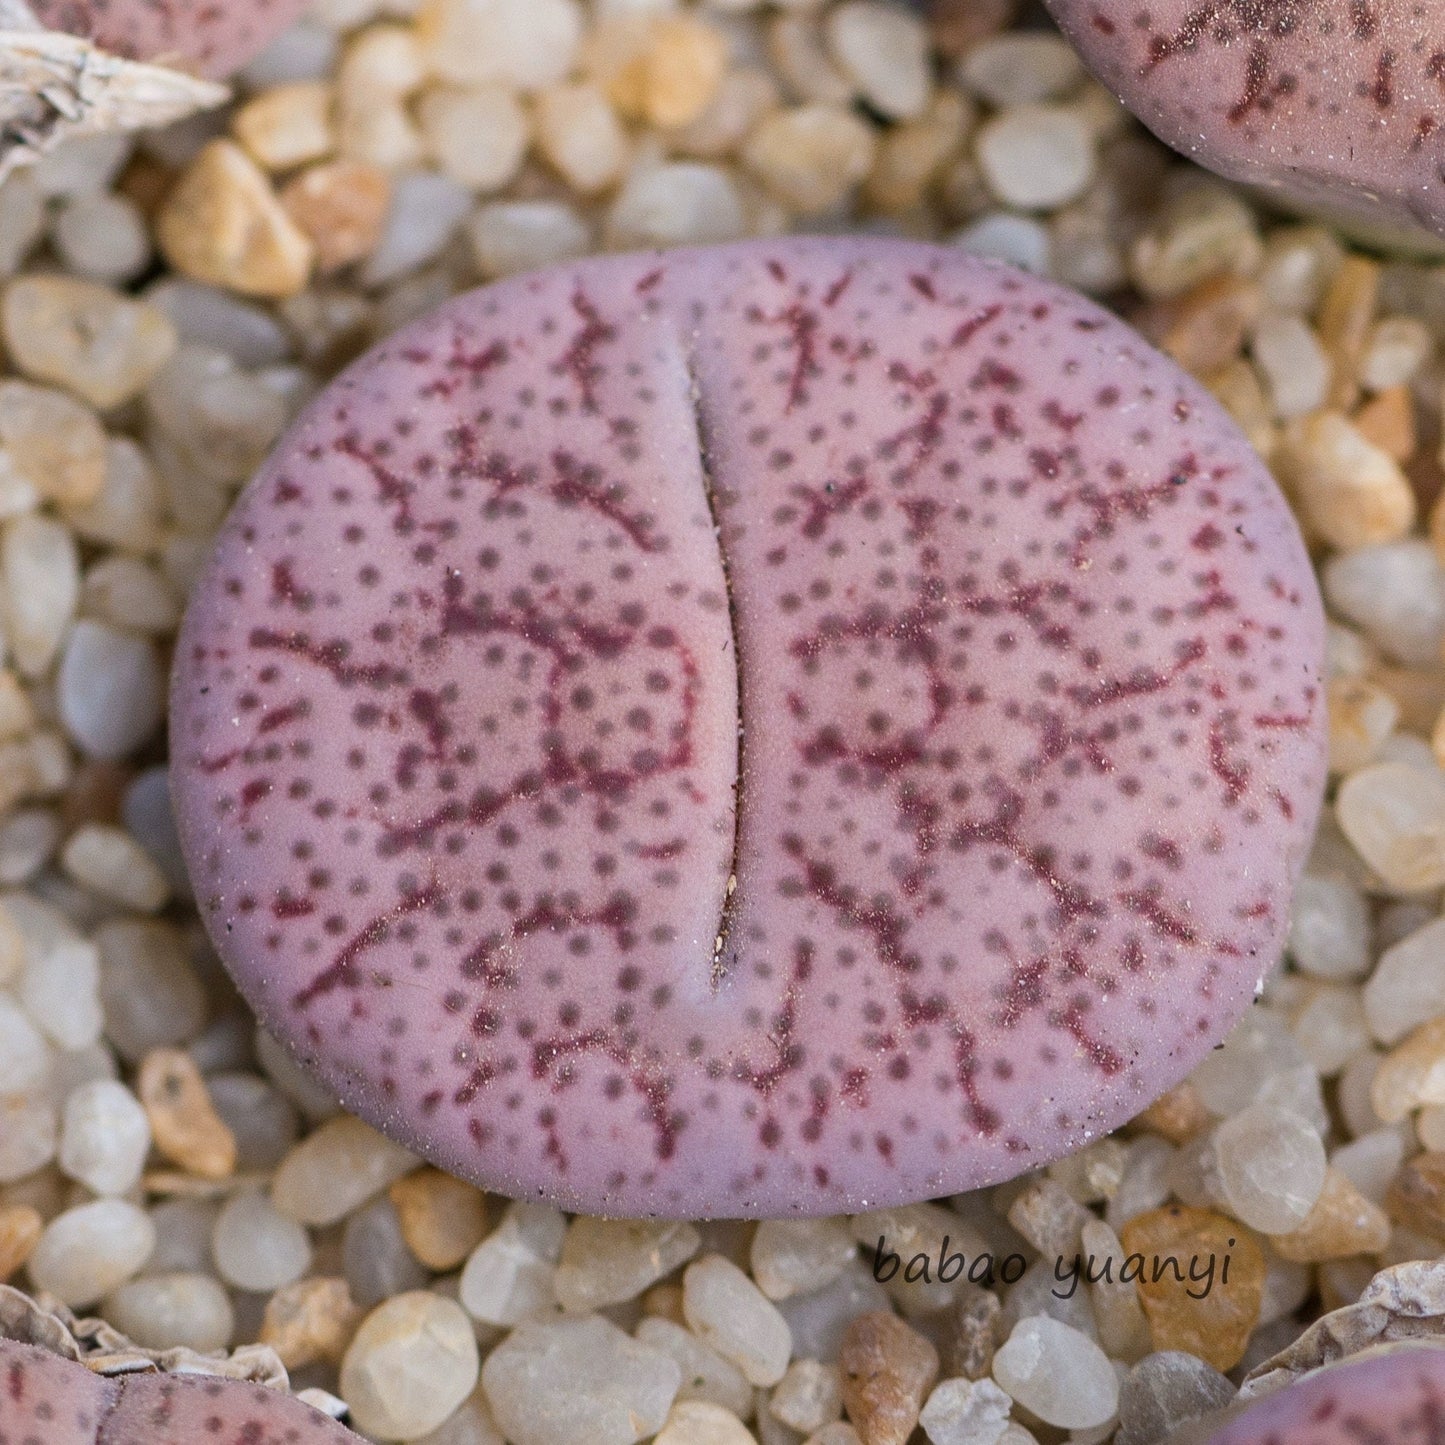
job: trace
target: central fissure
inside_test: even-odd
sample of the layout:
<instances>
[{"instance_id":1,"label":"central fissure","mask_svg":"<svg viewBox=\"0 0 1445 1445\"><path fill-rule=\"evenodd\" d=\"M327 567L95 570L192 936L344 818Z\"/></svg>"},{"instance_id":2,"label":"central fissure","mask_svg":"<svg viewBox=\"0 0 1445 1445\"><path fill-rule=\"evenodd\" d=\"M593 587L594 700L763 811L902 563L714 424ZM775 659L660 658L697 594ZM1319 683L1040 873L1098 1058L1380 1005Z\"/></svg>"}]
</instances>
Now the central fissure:
<instances>
[{"instance_id":1,"label":"central fissure","mask_svg":"<svg viewBox=\"0 0 1445 1445\"><path fill-rule=\"evenodd\" d=\"M730 566L723 540L723 521L712 465L712 436L702 398L702 389L691 350L684 341L681 348L703 492L710 516L724 581L729 621L729 638L736 674L737 721L733 787L733 833L723 899L713 942L710 963L710 984L715 992L728 975L729 943L738 891L738 872L741 848L743 785L745 760L744 686L739 621Z\"/></svg>"}]
</instances>

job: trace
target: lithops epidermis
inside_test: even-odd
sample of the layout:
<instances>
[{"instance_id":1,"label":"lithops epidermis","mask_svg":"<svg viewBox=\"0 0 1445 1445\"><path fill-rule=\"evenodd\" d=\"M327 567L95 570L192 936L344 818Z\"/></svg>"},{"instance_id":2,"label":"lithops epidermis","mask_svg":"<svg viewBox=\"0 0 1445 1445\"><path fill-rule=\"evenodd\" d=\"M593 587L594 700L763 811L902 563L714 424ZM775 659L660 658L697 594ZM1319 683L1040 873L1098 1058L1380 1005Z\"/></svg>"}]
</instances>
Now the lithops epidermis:
<instances>
[{"instance_id":1,"label":"lithops epidermis","mask_svg":"<svg viewBox=\"0 0 1445 1445\"><path fill-rule=\"evenodd\" d=\"M0 1340L0 1440L19 1445L205 1445L360 1445L360 1437L298 1400L259 1385L192 1374L134 1373L105 1377L37 1346Z\"/></svg>"},{"instance_id":2,"label":"lithops epidermis","mask_svg":"<svg viewBox=\"0 0 1445 1445\"><path fill-rule=\"evenodd\" d=\"M1052 1159L1132 1115L1220 1040L1276 957L1322 781L1321 606L1292 518L1261 464L1208 396L1119 323L1078 297L948 249L871 241L796 241L596 260L515 280L461 298L371 352L312 407L239 503L194 599L178 646L172 729L176 802L197 893L216 944L266 1022L361 1114L454 1171L502 1191L600 1213L743 1216L852 1210L978 1186Z\"/></svg>"},{"instance_id":3,"label":"lithops epidermis","mask_svg":"<svg viewBox=\"0 0 1445 1445\"><path fill-rule=\"evenodd\" d=\"M42 25L93 41L103 49L126 58L168 64L211 78L227 77L251 60L304 11L306 0L26 0Z\"/></svg>"},{"instance_id":4,"label":"lithops epidermis","mask_svg":"<svg viewBox=\"0 0 1445 1445\"><path fill-rule=\"evenodd\" d=\"M1117 0L1045 0L1055 17L1102 81L1163 140L1202 164L1236 180L1263 185L1298 203L1376 225L1416 223L1445 236L1445 8L1433 0L1157 0L1144 5Z\"/></svg>"},{"instance_id":5,"label":"lithops epidermis","mask_svg":"<svg viewBox=\"0 0 1445 1445\"><path fill-rule=\"evenodd\" d=\"M1445 1445L1445 1348L1437 1338L1384 1345L1316 1371L1292 1385L1187 1424L1169 1436L1164 1445Z\"/></svg>"}]
</instances>

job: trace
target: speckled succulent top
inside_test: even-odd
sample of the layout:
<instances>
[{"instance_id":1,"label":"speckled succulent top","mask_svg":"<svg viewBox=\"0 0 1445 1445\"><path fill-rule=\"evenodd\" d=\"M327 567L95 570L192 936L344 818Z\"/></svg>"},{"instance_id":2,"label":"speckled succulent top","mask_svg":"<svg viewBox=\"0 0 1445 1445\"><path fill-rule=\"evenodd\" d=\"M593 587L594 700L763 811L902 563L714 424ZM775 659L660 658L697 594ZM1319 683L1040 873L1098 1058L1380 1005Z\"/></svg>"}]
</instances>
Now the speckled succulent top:
<instances>
[{"instance_id":1,"label":"speckled succulent top","mask_svg":"<svg viewBox=\"0 0 1445 1445\"><path fill-rule=\"evenodd\" d=\"M241 68L304 11L306 0L26 0L37 17L45 26L92 40L102 48L131 59L169 63L208 77L223 78Z\"/></svg>"},{"instance_id":2,"label":"speckled succulent top","mask_svg":"<svg viewBox=\"0 0 1445 1445\"><path fill-rule=\"evenodd\" d=\"M1323 782L1321 603L1289 511L1261 464L1212 400L1125 327L1079 297L957 252L897 242L797 240L581 262L466 295L372 351L313 405L234 511L184 625L173 689L174 792L196 890L215 942L262 1017L360 1113L456 1172L500 1190L604 1214L746 1215L837 1212L975 1187L1053 1158L1127 1119L1222 1038L1275 958Z\"/></svg>"},{"instance_id":3,"label":"speckled succulent top","mask_svg":"<svg viewBox=\"0 0 1445 1445\"><path fill-rule=\"evenodd\" d=\"M1376 225L1417 222L1445 236L1445 9L1435 0L1153 0L1046 0L1049 9L1098 76L1162 139L1202 164L1236 180L1264 185L1295 200Z\"/></svg>"},{"instance_id":4,"label":"speckled succulent top","mask_svg":"<svg viewBox=\"0 0 1445 1445\"><path fill-rule=\"evenodd\" d=\"M36 1346L0 1340L0 1445L359 1445L361 1438L312 1408L276 1390L244 1382L184 1374L138 1373L106 1377Z\"/></svg>"},{"instance_id":5,"label":"speckled succulent top","mask_svg":"<svg viewBox=\"0 0 1445 1445\"><path fill-rule=\"evenodd\" d=\"M1427 1343L1389 1348L1312 1374L1294 1385L1269 1394L1217 1432L1184 1432L1192 1444L1207 1435L1209 1445L1445 1445L1445 1349Z\"/></svg>"}]
</instances>

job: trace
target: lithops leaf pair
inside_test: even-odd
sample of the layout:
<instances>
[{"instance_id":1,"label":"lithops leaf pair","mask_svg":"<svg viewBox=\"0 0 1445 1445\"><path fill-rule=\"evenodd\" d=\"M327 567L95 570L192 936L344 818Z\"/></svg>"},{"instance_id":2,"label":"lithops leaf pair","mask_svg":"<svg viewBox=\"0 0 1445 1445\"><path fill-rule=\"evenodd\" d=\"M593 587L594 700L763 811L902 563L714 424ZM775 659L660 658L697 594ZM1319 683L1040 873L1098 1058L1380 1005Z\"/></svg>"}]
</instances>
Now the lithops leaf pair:
<instances>
[{"instance_id":1,"label":"lithops leaf pair","mask_svg":"<svg viewBox=\"0 0 1445 1445\"><path fill-rule=\"evenodd\" d=\"M125 0L25 0L37 20L48 29L90 40L105 51L128 59L170 65L212 78L225 78L241 68L303 12L303 0Z\"/></svg>"},{"instance_id":2,"label":"lithops leaf pair","mask_svg":"<svg viewBox=\"0 0 1445 1445\"><path fill-rule=\"evenodd\" d=\"M1053 1159L1125 1120L1187 1071L1231 1026L1276 958L1323 783L1322 608L1294 522L1260 461L1209 396L1120 323L1075 295L950 249L870 240L795 240L581 262L465 295L372 351L311 407L236 507L195 595L177 650L172 719L174 794L197 895L215 944L263 1019L352 1109L452 1171L498 1190L594 1213L745 1216L845 1212L976 1187Z\"/></svg>"},{"instance_id":3,"label":"lithops leaf pair","mask_svg":"<svg viewBox=\"0 0 1445 1445\"><path fill-rule=\"evenodd\" d=\"M1399 0L1154 0L1145 7L1118 0L1045 0L1051 12L1102 81L1158 136L1196 161L1230 178L1268 188L1288 200L1378 226L1418 225L1445 236L1445 6Z\"/></svg>"},{"instance_id":4,"label":"lithops leaf pair","mask_svg":"<svg viewBox=\"0 0 1445 1445\"><path fill-rule=\"evenodd\" d=\"M0 1439L20 1445L33 1441L51 1445L253 1445L358 1445L361 1438L311 1407L283 1393L255 1384L200 1375L145 1372L104 1376L38 1346L0 1340Z\"/></svg>"}]
</instances>

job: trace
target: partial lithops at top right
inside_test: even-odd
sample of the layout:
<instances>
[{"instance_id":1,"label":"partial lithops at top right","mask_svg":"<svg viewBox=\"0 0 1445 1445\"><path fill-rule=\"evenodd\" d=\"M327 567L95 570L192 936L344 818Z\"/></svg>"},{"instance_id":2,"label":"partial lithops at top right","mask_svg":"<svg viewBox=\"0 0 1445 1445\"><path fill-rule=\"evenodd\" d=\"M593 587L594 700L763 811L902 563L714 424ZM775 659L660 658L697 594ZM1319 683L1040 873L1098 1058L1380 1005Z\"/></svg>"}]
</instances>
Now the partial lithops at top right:
<instances>
[{"instance_id":1,"label":"partial lithops at top right","mask_svg":"<svg viewBox=\"0 0 1445 1445\"><path fill-rule=\"evenodd\" d=\"M1417 224L1445 236L1445 28L1440 4L1382 0L1046 0L1049 9L1100 79L1163 141L1230 179L1274 189L1287 201L1376 225Z\"/></svg>"}]
</instances>

